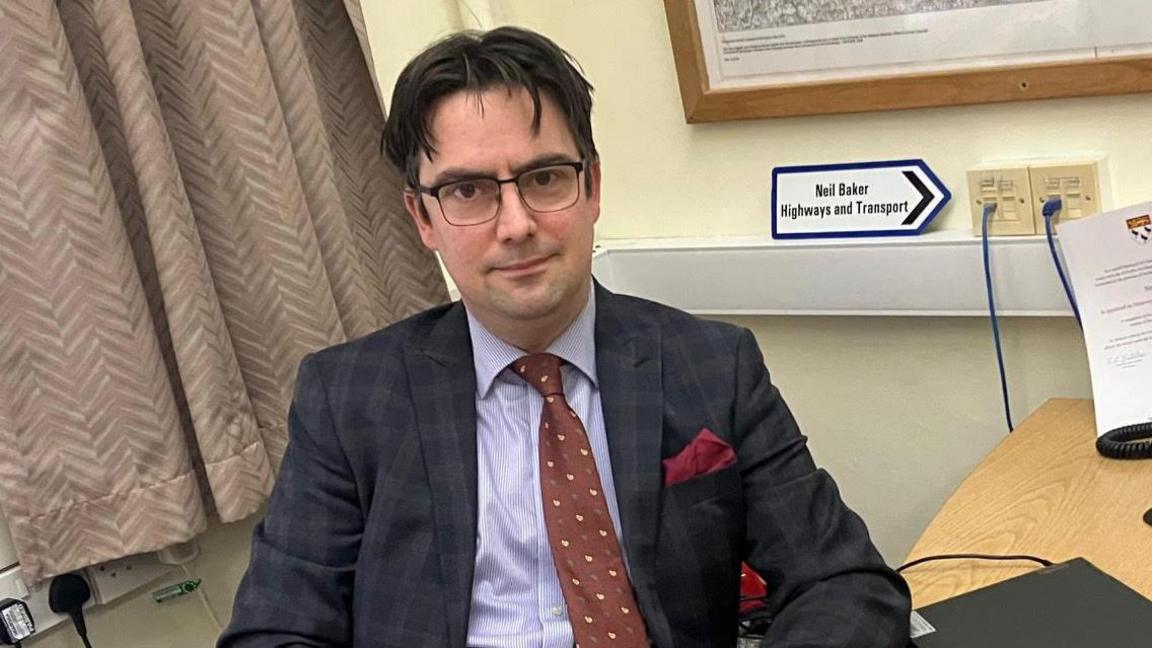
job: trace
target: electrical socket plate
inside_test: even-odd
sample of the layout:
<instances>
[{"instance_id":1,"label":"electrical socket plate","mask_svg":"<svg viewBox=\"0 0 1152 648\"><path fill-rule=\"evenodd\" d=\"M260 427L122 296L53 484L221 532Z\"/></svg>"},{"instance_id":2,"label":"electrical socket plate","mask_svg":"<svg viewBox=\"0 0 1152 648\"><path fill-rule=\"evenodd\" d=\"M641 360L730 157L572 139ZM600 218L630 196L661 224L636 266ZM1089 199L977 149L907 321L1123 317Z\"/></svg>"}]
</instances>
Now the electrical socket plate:
<instances>
[{"instance_id":1,"label":"electrical socket plate","mask_svg":"<svg viewBox=\"0 0 1152 648\"><path fill-rule=\"evenodd\" d=\"M175 573L175 568L160 561L154 552L126 557L86 568L85 574L92 588L95 601L99 604L106 604L155 581L164 576Z\"/></svg>"},{"instance_id":2,"label":"electrical socket plate","mask_svg":"<svg viewBox=\"0 0 1152 648\"><path fill-rule=\"evenodd\" d=\"M155 552L133 556L86 568L79 573L89 582L94 596L84 605L86 610L97 604L105 604L145 586L167 575L177 574L178 568L162 563ZM48 603L48 596L51 578L31 587L25 586L20 565L14 565L0 572L0 598L11 598L22 599L28 604L36 626L35 638L54 626L70 621L69 617L52 611Z\"/></svg>"},{"instance_id":3,"label":"electrical socket plate","mask_svg":"<svg viewBox=\"0 0 1152 648\"><path fill-rule=\"evenodd\" d=\"M1060 161L1042 162L1029 165L1030 180L1037 207L1035 217L1037 232L1043 233L1045 229L1042 207L1044 201L1052 197L1060 197L1063 206L1053 219L1054 223L1094 215L1104 210L1110 198L1109 185L1107 181L1105 160L1101 158L1076 161Z\"/></svg>"},{"instance_id":4,"label":"electrical socket plate","mask_svg":"<svg viewBox=\"0 0 1152 648\"><path fill-rule=\"evenodd\" d=\"M983 228L983 212L986 205L993 202L998 206L989 221L989 236L1037 234L1033 213L1035 205L1028 166L991 166L975 168L967 172L970 204L974 235L980 236Z\"/></svg>"}]
</instances>

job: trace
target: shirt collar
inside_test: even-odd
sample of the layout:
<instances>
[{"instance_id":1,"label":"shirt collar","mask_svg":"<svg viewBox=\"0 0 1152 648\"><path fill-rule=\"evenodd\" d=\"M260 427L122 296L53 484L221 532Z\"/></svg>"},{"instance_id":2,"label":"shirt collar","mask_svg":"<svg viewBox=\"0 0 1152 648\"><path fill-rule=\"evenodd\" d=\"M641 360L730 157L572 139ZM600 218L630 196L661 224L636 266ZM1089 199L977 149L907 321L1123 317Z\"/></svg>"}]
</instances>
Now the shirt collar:
<instances>
[{"instance_id":1,"label":"shirt collar","mask_svg":"<svg viewBox=\"0 0 1152 648\"><path fill-rule=\"evenodd\" d=\"M466 308L472 346L478 398L486 398L498 375L513 362L528 353L498 338L484 327ZM597 385L594 330L596 309L595 290L591 289L585 306L575 320L546 350L581 371L593 384Z\"/></svg>"}]
</instances>

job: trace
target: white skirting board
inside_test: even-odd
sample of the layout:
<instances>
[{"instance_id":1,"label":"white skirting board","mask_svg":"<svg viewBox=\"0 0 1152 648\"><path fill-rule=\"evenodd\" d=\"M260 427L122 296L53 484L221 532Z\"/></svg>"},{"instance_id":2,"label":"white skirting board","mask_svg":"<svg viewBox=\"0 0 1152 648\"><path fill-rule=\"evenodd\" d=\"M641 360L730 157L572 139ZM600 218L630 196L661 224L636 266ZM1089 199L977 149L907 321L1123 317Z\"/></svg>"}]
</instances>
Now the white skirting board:
<instances>
[{"instance_id":1,"label":"white skirting board","mask_svg":"<svg viewBox=\"0 0 1152 648\"><path fill-rule=\"evenodd\" d=\"M831 240L776 241L767 237L721 238L610 239L598 241L593 260L593 274L612 291L640 296L703 315L852 315L875 316L986 316L988 312L980 239L965 231L945 230L914 237L866 238ZM992 238L991 253L997 313L1007 316L1072 316L1043 236Z\"/></svg>"}]
</instances>

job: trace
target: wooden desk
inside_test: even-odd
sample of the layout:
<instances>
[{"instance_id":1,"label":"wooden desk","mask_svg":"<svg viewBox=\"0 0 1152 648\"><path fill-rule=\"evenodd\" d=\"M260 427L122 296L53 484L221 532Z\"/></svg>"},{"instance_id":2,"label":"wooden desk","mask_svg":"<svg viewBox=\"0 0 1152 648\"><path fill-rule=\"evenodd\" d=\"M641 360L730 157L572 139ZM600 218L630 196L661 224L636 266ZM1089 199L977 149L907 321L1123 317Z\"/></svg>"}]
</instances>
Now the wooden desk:
<instances>
[{"instance_id":1,"label":"wooden desk","mask_svg":"<svg viewBox=\"0 0 1152 648\"><path fill-rule=\"evenodd\" d=\"M1091 400L1052 399L1036 411L986 457L951 496L911 550L908 561L930 555L950 553L1027 554L1058 562L1081 556L1147 597L1152 599L1152 527L1141 520L1152 505L1152 460L1134 461L1109 460L1098 455L1093 445L1096 434ZM1025 573L1039 566L1032 562L948 561L925 563L903 572L913 592L913 607L919 607Z\"/></svg>"}]
</instances>

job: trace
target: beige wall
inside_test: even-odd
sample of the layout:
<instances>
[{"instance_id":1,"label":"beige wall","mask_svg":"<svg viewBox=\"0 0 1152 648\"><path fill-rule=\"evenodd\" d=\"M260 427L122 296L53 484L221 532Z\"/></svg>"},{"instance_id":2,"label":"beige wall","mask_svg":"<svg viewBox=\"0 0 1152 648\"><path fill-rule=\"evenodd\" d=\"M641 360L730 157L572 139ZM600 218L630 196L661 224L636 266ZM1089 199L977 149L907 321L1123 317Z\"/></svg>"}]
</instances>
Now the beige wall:
<instances>
[{"instance_id":1,"label":"beige wall","mask_svg":"<svg viewBox=\"0 0 1152 648\"><path fill-rule=\"evenodd\" d=\"M732 320L755 331L773 376L806 433L816 459L834 475L847 502L866 520L878 547L892 565L902 562L915 539L962 478L1006 434L997 373L988 322L977 318L758 317ZM1073 319L1014 319L1003 322L1003 337L1016 421L1053 396L1090 397L1084 351Z\"/></svg>"},{"instance_id":2,"label":"beige wall","mask_svg":"<svg viewBox=\"0 0 1152 648\"><path fill-rule=\"evenodd\" d=\"M489 26L505 20L549 33L578 58L597 90L595 126L604 166L604 212L598 236L612 238L767 234L770 168L784 164L912 157L924 157L956 194L964 191L963 170L984 159L1095 151L1109 155L1118 205L1149 199L1152 160L1145 151L1152 138L1152 100L1147 96L1071 100L1026 104L688 126L683 120L660 0L362 0L379 79L386 98L403 62L429 41L463 24ZM763 317L733 320L755 331L774 376L807 433L817 459L836 476L847 500L865 517L889 562L899 562L928 520L967 471L1004 433L988 323L980 319ZM229 616L233 593L247 561L251 522L215 526L201 539L202 555L190 568L203 581L202 592L159 607L145 593L91 613L90 634L95 646L187 648L209 646ZM1016 319L1005 322L1005 344L1017 418L1051 396L1089 396L1086 365L1078 330L1068 319ZM55 631L29 645L62 648L78 645L70 629ZM945 227L966 228L969 214L952 206L941 217Z\"/></svg>"},{"instance_id":3,"label":"beige wall","mask_svg":"<svg viewBox=\"0 0 1152 648\"><path fill-rule=\"evenodd\" d=\"M360 0L381 92L385 105L390 104L392 87L404 64L431 42L460 28L461 14L455 0Z\"/></svg>"}]
</instances>

